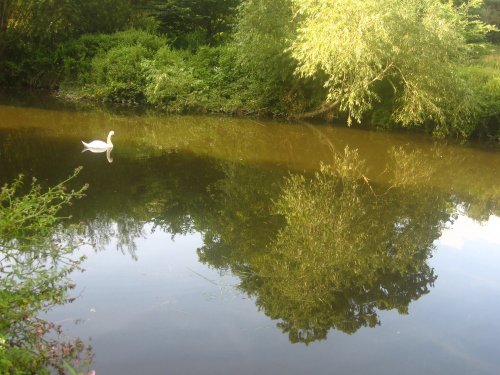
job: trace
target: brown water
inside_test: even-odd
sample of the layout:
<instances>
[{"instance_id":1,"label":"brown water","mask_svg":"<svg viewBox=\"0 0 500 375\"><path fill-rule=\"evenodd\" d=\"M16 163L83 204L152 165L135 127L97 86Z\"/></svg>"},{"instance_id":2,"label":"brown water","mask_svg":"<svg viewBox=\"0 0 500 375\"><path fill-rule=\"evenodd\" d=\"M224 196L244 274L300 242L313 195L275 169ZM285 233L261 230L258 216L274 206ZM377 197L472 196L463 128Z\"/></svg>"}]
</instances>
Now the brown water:
<instances>
[{"instance_id":1,"label":"brown water","mask_svg":"<svg viewBox=\"0 0 500 375\"><path fill-rule=\"evenodd\" d=\"M76 302L52 310L46 318L63 325L66 335L92 338L96 374L457 374L500 374L499 344L500 276L500 151L481 147L437 143L425 136L377 133L351 129L256 120L198 116L125 115L99 110L68 109L50 102L5 101L0 107L0 184L10 181L19 173L37 177L44 185L60 181L80 165L84 167L77 182L91 184L86 197L72 208L73 222L80 222L89 244L79 250L88 256L84 273L74 273ZM115 131L111 154L82 152L81 140L104 139L110 129Z\"/></svg>"}]
</instances>

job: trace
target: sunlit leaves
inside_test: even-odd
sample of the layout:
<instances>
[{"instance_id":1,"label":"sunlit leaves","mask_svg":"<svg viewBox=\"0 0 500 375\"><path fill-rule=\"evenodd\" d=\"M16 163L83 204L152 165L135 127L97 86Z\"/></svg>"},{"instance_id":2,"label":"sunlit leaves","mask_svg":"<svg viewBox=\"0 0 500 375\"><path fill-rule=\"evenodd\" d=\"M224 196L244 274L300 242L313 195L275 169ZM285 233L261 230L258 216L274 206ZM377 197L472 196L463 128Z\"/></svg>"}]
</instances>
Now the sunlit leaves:
<instances>
[{"instance_id":1,"label":"sunlit leaves","mask_svg":"<svg viewBox=\"0 0 500 375\"><path fill-rule=\"evenodd\" d=\"M239 20L235 29L235 43L237 50L237 57L235 62L249 78L249 93L258 104L263 107L272 107L276 109L283 105L287 94L293 85L293 73L296 64L288 50L295 33L295 24L290 0L278 0L274 1L260 0L243 1L239 11Z\"/></svg>"},{"instance_id":2,"label":"sunlit leaves","mask_svg":"<svg viewBox=\"0 0 500 375\"><path fill-rule=\"evenodd\" d=\"M293 0L299 19L298 35L291 48L292 53L299 63L297 71L302 76L309 77L324 74L324 85L328 89L327 102L338 103L341 110L348 113L350 121L361 121L362 115L381 99L376 87L377 81L386 80L392 84L394 97L393 120L404 125L415 125L431 121L437 124L439 132L466 135L471 132L467 124L474 121L473 114L477 109L474 94L457 72L458 65L466 60L468 52L467 39L477 39L485 35L488 28L469 15L469 11L481 3L475 0L456 8L452 3L435 0L411 1L405 0Z\"/></svg>"}]
</instances>

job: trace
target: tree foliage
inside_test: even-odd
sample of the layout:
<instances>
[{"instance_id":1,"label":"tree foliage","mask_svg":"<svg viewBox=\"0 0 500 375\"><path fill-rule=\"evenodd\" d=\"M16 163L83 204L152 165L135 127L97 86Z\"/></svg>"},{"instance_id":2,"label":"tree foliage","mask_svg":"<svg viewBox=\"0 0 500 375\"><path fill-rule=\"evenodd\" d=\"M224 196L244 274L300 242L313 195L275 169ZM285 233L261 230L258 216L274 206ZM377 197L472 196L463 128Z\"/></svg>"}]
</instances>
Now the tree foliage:
<instances>
[{"instance_id":1,"label":"tree foliage","mask_svg":"<svg viewBox=\"0 0 500 375\"><path fill-rule=\"evenodd\" d=\"M482 2L473 0L456 7L453 3L436 0L411 1L401 0L293 0L299 18L298 35L290 49L298 62L297 74L307 77L323 75L323 82L328 91L325 101L325 109L337 108L348 113L350 123L353 119L361 122L362 115L372 108L384 93L380 92L378 82L387 81L392 86L391 99L384 96L383 100L391 100L393 104L392 115L393 120L404 125L419 125L431 121L437 124L436 130L441 133L470 134L478 104L466 81L458 75L458 67L465 62L471 49L466 40L482 39L489 28L472 16L470 10L478 7Z\"/></svg>"},{"instance_id":2,"label":"tree foliage","mask_svg":"<svg viewBox=\"0 0 500 375\"><path fill-rule=\"evenodd\" d=\"M174 44L180 47L196 47L203 44L216 44L221 42L226 36L231 29L235 19L237 6L242 0L164 0L162 1L153 1L148 5L145 6L160 23L160 31L164 32L173 40Z\"/></svg>"},{"instance_id":3,"label":"tree foliage","mask_svg":"<svg viewBox=\"0 0 500 375\"><path fill-rule=\"evenodd\" d=\"M46 39L51 40L80 35L84 33L111 32L121 28L128 21L132 11L132 0L89 0L83 1L61 0L0 0L0 32L9 29L24 37L35 39Z\"/></svg>"},{"instance_id":4,"label":"tree foliage","mask_svg":"<svg viewBox=\"0 0 500 375\"><path fill-rule=\"evenodd\" d=\"M297 24L290 0L279 0L270 2L265 0L243 1L239 9L239 19L235 29L234 40L236 51L236 63L241 70L244 76L248 77L248 95L254 98L256 106L264 109L269 108L276 113L281 114L301 111L307 106L315 103L315 98L323 93L321 87L317 85L307 92L307 83L303 80L298 80L294 73L296 62L291 55L290 48L292 42L296 36L296 28Z\"/></svg>"}]
</instances>

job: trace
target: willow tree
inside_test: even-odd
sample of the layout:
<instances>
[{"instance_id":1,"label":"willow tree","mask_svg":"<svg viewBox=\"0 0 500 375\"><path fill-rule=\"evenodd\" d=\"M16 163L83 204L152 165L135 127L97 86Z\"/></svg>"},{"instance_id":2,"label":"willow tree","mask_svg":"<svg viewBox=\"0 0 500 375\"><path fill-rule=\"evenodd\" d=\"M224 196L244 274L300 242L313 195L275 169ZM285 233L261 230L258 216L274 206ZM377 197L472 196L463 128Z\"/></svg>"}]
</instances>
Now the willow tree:
<instances>
[{"instance_id":1,"label":"willow tree","mask_svg":"<svg viewBox=\"0 0 500 375\"><path fill-rule=\"evenodd\" d=\"M389 97L383 99L392 103L391 114L392 120L405 126L432 122L437 132L444 134L452 133L466 136L472 131L479 102L467 82L460 74L460 65L466 63L472 49L468 42L481 40L490 28L473 16L473 10L481 6L482 0L470 0L459 6L454 6L453 1L431 0L293 0L299 22L297 36L291 46L292 55L298 62L297 73L304 77L317 77L322 79L327 94L321 108L305 115L315 115L334 110L345 111L348 115L350 125L353 120L360 122L364 114L381 100L381 83L391 88Z\"/></svg>"}]
</instances>

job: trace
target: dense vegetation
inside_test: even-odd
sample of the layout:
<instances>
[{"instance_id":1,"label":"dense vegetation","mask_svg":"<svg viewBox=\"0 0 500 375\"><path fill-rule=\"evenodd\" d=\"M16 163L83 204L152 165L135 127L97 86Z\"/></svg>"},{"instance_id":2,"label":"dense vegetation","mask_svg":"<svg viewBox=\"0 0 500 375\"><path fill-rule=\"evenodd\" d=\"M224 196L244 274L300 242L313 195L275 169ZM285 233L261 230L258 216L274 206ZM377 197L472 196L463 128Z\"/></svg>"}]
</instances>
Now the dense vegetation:
<instances>
[{"instance_id":1,"label":"dense vegetation","mask_svg":"<svg viewBox=\"0 0 500 375\"><path fill-rule=\"evenodd\" d=\"M417 2L404 0L161 0L91 0L83 2L71 0L0 0L0 85L57 89L65 97L122 103L150 105L171 112L195 111L271 115L293 118L338 118L342 121L380 128L392 128L418 126L439 136L455 136L463 138L478 136L499 139L500 87L499 56L495 46L499 34L493 25L499 22L500 0L426 0Z\"/></svg>"}]
</instances>

